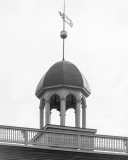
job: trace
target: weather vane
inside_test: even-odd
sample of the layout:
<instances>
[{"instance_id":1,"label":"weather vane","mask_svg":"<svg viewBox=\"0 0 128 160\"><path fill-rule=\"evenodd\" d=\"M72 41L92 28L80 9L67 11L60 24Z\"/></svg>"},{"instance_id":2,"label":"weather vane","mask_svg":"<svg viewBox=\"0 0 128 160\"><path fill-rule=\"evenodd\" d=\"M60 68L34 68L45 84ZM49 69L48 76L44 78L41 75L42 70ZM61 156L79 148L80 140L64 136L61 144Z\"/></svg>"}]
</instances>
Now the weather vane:
<instances>
[{"instance_id":1,"label":"weather vane","mask_svg":"<svg viewBox=\"0 0 128 160\"><path fill-rule=\"evenodd\" d=\"M64 41L67 37L67 32L65 30L65 22L71 26L72 28L73 26L72 20L69 19L65 14L65 0L64 1L64 6L63 13L59 12L61 11L58 12L61 17L62 17L63 21L63 31L61 31L60 35L63 40L63 59L62 59L64 62Z\"/></svg>"}]
</instances>

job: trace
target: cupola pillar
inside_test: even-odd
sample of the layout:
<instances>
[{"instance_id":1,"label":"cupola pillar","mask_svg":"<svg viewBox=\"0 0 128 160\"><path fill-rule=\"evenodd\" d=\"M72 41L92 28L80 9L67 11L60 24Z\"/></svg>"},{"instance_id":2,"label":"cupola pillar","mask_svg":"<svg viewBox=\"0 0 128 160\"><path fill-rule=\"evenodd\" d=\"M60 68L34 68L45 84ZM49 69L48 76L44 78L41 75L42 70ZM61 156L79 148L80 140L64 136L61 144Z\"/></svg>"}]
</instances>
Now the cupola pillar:
<instances>
[{"instance_id":1,"label":"cupola pillar","mask_svg":"<svg viewBox=\"0 0 128 160\"><path fill-rule=\"evenodd\" d=\"M49 100L45 100L45 125L50 124L51 117L50 108L50 101Z\"/></svg>"},{"instance_id":2,"label":"cupola pillar","mask_svg":"<svg viewBox=\"0 0 128 160\"><path fill-rule=\"evenodd\" d=\"M60 125L65 126L65 118L66 104L66 98L61 98L60 101Z\"/></svg>"},{"instance_id":3,"label":"cupola pillar","mask_svg":"<svg viewBox=\"0 0 128 160\"><path fill-rule=\"evenodd\" d=\"M40 99L40 107L39 105L40 113L40 128L41 130L44 126L44 99Z\"/></svg>"},{"instance_id":4,"label":"cupola pillar","mask_svg":"<svg viewBox=\"0 0 128 160\"><path fill-rule=\"evenodd\" d=\"M87 108L85 96L84 98L83 96L82 101L82 128L86 128L86 108Z\"/></svg>"},{"instance_id":5,"label":"cupola pillar","mask_svg":"<svg viewBox=\"0 0 128 160\"><path fill-rule=\"evenodd\" d=\"M80 111L81 101L79 100L77 100L76 103L75 116L75 127L80 127Z\"/></svg>"}]
</instances>

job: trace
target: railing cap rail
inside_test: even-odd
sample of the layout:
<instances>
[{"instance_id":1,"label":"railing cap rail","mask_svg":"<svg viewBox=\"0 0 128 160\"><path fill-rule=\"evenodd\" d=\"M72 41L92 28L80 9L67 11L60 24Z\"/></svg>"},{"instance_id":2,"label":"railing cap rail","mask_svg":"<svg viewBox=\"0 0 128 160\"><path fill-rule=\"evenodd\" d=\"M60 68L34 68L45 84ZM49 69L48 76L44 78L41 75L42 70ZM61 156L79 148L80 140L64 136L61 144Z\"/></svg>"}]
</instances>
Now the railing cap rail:
<instances>
[{"instance_id":1,"label":"railing cap rail","mask_svg":"<svg viewBox=\"0 0 128 160\"><path fill-rule=\"evenodd\" d=\"M24 130L31 131L29 130L38 131L44 131L44 129L30 128L24 127L10 126L0 125L0 130L1 128L4 129L13 129Z\"/></svg>"},{"instance_id":2,"label":"railing cap rail","mask_svg":"<svg viewBox=\"0 0 128 160\"><path fill-rule=\"evenodd\" d=\"M95 134L94 136L99 137L103 136L101 137L106 138L112 138L115 139L113 138L118 139L128 139L128 137L119 136L107 135ZM91 135L89 136L93 136L94 135Z\"/></svg>"}]
</instances>

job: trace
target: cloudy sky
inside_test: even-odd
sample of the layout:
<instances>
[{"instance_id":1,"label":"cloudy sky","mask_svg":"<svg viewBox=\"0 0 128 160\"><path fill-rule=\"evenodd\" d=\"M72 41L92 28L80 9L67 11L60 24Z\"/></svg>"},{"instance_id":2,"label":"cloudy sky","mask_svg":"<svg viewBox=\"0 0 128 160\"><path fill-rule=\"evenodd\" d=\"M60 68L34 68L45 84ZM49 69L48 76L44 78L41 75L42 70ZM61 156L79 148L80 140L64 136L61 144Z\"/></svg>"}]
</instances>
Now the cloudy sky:
<instances>
[{"instance_id":1,"label":"cloudy sky","mask_svg":"<svg viewBox=\"0 0 128 160\"><path fill-rule=\"evenodd\" d=\"M66 24L66 29L68 32L68 38L66 39L65 54L65 59L75 64L84 75L88 81L90 85L92 93L87 99L87 128L92 128L97 129L97 134L104 134L126 136L128 137L128 0L66 0L66 14L73 22L74 26L72 28ZM55 63L62 60L62 40L60 37L60 32L62 29L62 20L57 11L63 11L63 0L0 0L0 125L5 125L38 128L39 126L39 101L34 94L39 81L48 69ZM66 123L67 125L74 126L74 111L70 110L67 114ZM52 120L54 124L59 124L59 115L57 119L58 112L53 112Z\"/></svg>"}]
</instances>

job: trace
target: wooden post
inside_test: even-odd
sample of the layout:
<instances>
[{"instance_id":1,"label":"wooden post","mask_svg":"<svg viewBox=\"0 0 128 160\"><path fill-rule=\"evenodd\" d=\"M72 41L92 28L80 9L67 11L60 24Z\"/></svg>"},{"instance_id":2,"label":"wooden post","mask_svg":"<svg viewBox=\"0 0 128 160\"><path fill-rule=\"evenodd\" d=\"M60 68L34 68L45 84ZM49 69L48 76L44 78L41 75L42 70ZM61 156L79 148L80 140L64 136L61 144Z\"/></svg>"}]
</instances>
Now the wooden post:
<instances>
[{"instance_id":1,"label":"wooden post","mask_svg":"<svg viewBox=\"0 0 128 160\"><path fill-rule=\"evenodd\" d=\"M128 153L128 138L126 141L126 153Z\"/></svg>"},{"instance_id":2,"label":"wooden post","mask_svg":"<svg viewBox=\"0 0 128 160\"><path fill-rule=\"evenodd\" d=\"M81 137L82 136L78 135L78 149L82 148L81 147Z\"/></svg>"},{"instance_id":3,"label":"wooden post","mask_svg":"<svg viewBox=\"0 0 128 160\"><path fill-rule=\"evenodd\" d=\"M29 131L25 130L25 145L28 145L28 132Z\"/></svg>"}]
</instances>

